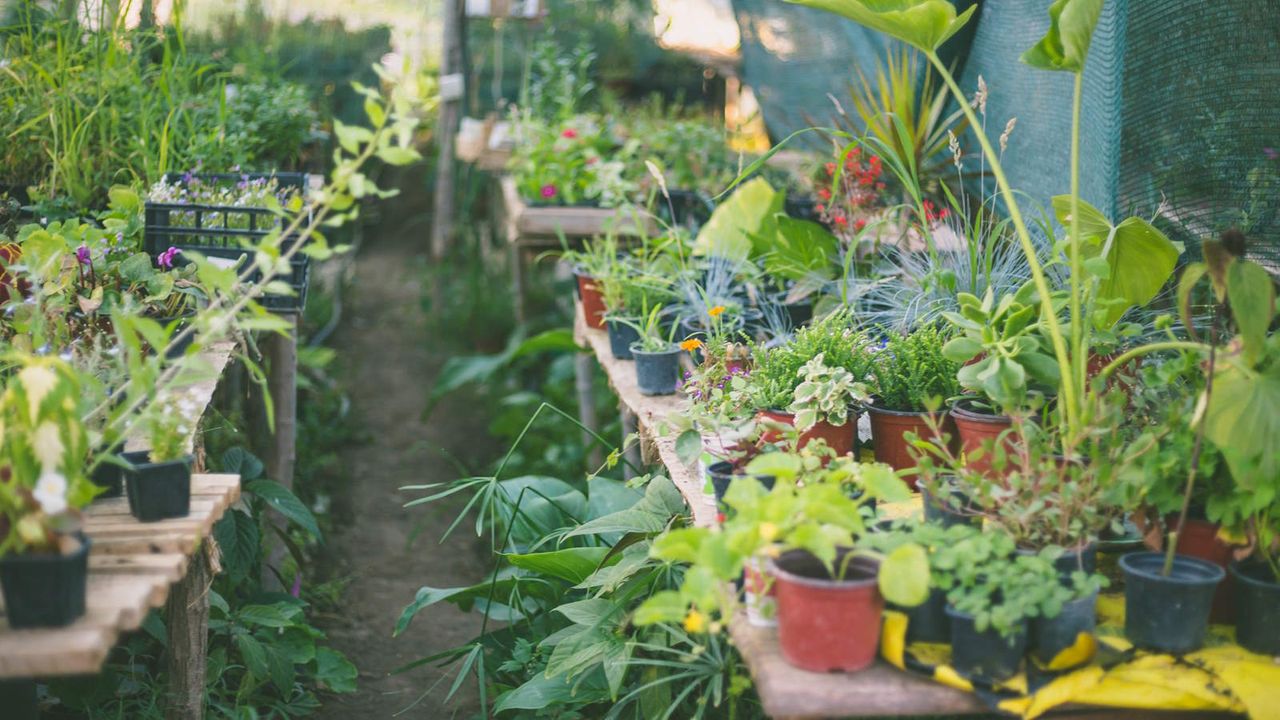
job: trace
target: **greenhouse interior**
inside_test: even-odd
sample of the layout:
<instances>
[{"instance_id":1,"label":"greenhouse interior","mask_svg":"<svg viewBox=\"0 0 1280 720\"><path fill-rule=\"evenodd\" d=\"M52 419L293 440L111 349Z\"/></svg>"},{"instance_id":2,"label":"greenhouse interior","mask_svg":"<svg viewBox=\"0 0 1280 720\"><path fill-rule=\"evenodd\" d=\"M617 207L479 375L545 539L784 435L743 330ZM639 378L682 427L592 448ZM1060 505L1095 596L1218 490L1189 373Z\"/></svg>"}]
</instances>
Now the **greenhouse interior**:
<instances>
[{"instance_id":1,"label":"greenhouse interior","mask_svg":"<svg viewBox=\"0 0 1280 720\"><path fill-rule=\"evenodd\" d=\"M1280 718L1280 0L0 0L0 720L736 720L824 718Z\"/></svg>"}]
</instances>

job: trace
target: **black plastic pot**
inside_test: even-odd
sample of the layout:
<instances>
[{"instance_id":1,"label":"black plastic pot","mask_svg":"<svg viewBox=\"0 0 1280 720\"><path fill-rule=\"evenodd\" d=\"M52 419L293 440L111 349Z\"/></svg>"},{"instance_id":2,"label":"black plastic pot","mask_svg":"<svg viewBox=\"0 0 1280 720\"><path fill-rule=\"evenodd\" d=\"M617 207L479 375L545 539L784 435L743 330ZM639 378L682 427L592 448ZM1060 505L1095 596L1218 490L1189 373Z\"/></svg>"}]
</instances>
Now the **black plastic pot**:
<instances>
[{"instance_id":1,"label":"black plastic pot","mask_svg":"<svg viewBox=\"0 0 1280 720\"><path fill-rule=\"evenodd\" d=\"M1081 633L1092 635L1096 632L1096 618L1097 592L1065 604L1061 612L1054 618L1037 618L1031 622L1030 644L1034 657L1044 666L1049 667L1054 659L1063 651L1074 646ZM1066 667L1055 667L1054 670L1069 669ZM1090 658L1081 658L1081 664Z\"/></svg>"},{"instance_id":2,"label":"black plastic pot","mask_svg":"<svg viewBox=\"0 0 1280 720\"><path fill-rule=\"evenodd\" d=\"M95 500L120 497L123 493L124 484L121 468L117 465L104 461L99 463L90 474L90 479L93 484L104 489L101 493L95 496ZM106 450L100 450L100 454Z\"/></svg>"},{"instance_id":3,"label":"black plastic pot","mask_svg":"<svg viewBox=\"0 0 1280 720\"><path fill-rule=\"evenodd\" d=\"M1235 582L1236 618L1236 639L1238 644L1251 651L1265 655L1280 656L1280 579L1276 578L1264 563L1246 563L1231 563L1230 570Z\"/></svg>"},{"instance_id":4,"label":"black plastic pot","mask_svg":"<svg viewBox=\"0 0 1280 720\"><path fill-rule=\"evenodd\" d=\"M945 528L957 525L981 526L983 519L979 516L966 514L958 509L970 506L970 500L966 494L955 488L949 489L950 503L942 503L926 489L922 488L921 491L924 508L924 518L926 522L940 525Z\"/></svg>"},{"instance_id":5,"label":"black plastic pot","mask_svg":"<svg viewBox=\"0 0 1280 720\"><path fill-rule=\"evenodd\" d=\"M152 318L164 328L171 328L170 338L175 339L179 337L190 321L197 315L192 311L178 316ZM165 354L166 359L174 360L182 357L193 342L195 335L193 333L188 335L179 342L168 349Z\"/></svg>"},{"instance_id":6,"label":"black plastic pot","mask_svg":"<svg viewBox=\"0 0 1280 720\"><path fill-rule=\"evenodd\" d=\"M771 490L775 482L774 476L756 475L749 476L736 471L732 463L725 461L721 461L708 466L707 471L713 485L716 501L718 505L722 503L726 492L734 479L746 477L752 477L763 485L766 490Z\"/></svg>"},{"instance_id":7,"label":"black plastic pot","mask_svg":"<svg viewBox=\"0 0 1280 720\"><path fill-rule=\"evenodd\" d=\"M131 514L141 522L152 522L167 519L186 517L190 513L191 455L177 460L158 463L149 462L146 452L124 453L124 458L131 466L124 471L127 493Z\"/></svg>"},{"instance_id":8,"label":"black plastic pot","mask_svg":"<svg viewBox=\"0 0 1280 720\"><path fill-rule=\"evenodd\" d=\"M634 358L630 347L640 339L638 331L630 325L616 320L609 319L605 322L612 356L618 360L630 360Z\"/></svg>"},{"instance_id":9,"label":"black plastic pot","mask_svg":"<svg viewBox=\"0 0 1280 720\"><path fill-rule=\"evenodd\" d=\"M898 608L908 616L906 642L946 643L950 642L950 619L946 611L947 603L945 590L931 589L928 599L921 605L910 608Z\"/></svg>"},{"instance_id":10,"label":"black plastic pot","mask_svg":"<svg viewBox=\"0 0 1280 720\"><path fill-rule=\"evenodd\" d=\"M12 554L0 559L0 583L2 587L8 625L14 629L66 626L85 613L87 564L90 542L86 536L79 534L80 547L68 555L38 553Z\"/></svg>"},{"instance_id":11,"label":"black plastic pot","mask_svg":"<svg viewBox=\"0 0 1280 720\"><path fill-rule=\"evenodd\" d=\"M1171 653L1188 653L1200 648L1203 644L1216 588L1226 575L1223 569L1209 562L1181 555L1176 555L1170 576L1162 576L1164 553L1143 552L1125 555L1118 561L1125 578L1125 635L1137 647Z\"/></svg>"},{"instance_id":12,"label":"black plastic pot","mask_svg":"<svg viewBox=\"0 0 1280 720\"><path fill-rule=\"evenodd\" d=\"M657 352L648 352L640 350L636 344L631 347L635 363L638 388L642 394L651 396L660 395L670 395L675 393L679 377L679 356L682 351L677 347Z\"/></svg>"},{"instance_id":13,"label":"black plastic pot","mask_svg":"<svg viewBox=\"0 0 1280 720\"><path fill-rule=\"evenodd\" d=\"M1011 638L1006 638L990 627L981 632L976 629L973 616L963 613L948 605L945 611L950 620L950 634L952 649L952 665L956 671L967 677L975 677L990 681L999 681L1007 679L1017 674L1027 646L1027 632L1025 627L1018 629Z\"/></svg>"}]
</instances>

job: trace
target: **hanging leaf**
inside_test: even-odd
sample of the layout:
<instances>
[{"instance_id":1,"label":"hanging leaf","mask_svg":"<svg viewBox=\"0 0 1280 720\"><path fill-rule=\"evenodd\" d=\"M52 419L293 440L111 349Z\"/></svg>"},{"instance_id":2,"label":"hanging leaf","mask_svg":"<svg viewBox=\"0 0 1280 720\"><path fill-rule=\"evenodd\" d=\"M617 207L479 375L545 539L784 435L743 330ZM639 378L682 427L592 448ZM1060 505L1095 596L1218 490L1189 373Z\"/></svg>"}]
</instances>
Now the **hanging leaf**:
<instances>
[{"instance_id":1,"label":"hanging leaf","mask_svg":"<svg viewBox=\"0 0 1280 720\"><path fill-rule=\"evenodd\" d=\"M1047 33L1037 44L1022 55L1022 61L1030 66L1045 70L1078 73L1083 71L1093 34L1100 17L1104 0L1057 0L1049 7L1050 27Z\"/></svg>"},{"instance_id":2,"label":"hanging leaf","mask_svg":"<svg viewBox=\"0 0 1280 720\"><path fill-rule=\"evenodd\" d=\"M730 260L744 260L751 256L755 245L771 247L777 231L773 217L781 211L785 200L785 195L774 190L768 182L758 177L743 184L718 206L707 223L701 229L695 242L695 253Z\"/></svg>"},{"instance_id":3,"label":"hanging leaf","mask_svg":"<svg viewBox=\"0 0 1280 720\"><path fill-rule=\"evenodd\" d=\"M609 547L590 547L588 548L568 548L551 552L522 554L508 554L503 556L514 566L542 574L559 578L574 584L580 583L597 569L608 553Z\"/></svg>"},{"instance_id":4,"label":"hanging leaf","mask_svg":"<svg viewBox=\"0 0 1280 720\"><path fill-rule=\"evenodd\" d=\"M1228 269L1226 280L1230 308L1243 342L1246 359L1250 365L1256 364L1263 351L1268 329L1275 313L1275 290L1270 275L1261 265L1237 259Z\"/></svg>"},{"instance_id":5,"label":"hanging leaf","mask_svg":"<svg viewBox=\"0 0 1280 720\"><path fill-rule=\"evenodd\" d=\"M786 0L793 3L828 11L848 18L871 29L887 34L926 52L935 51L966 24L977 8L976 4L957 16L955 6L948 0Z\"/></svg>"},{"instance_id":6,"label":"hanging leaf","mask_svg":"<svg viewBox=\"0 0 1280 720\"><path fill-rule=\"evenodd\" d=\"M921 546L912 543L903 545L890 552L880 565L878 573L878 580L881 593L889 602L905 607L918 606L927 600L929 594L930 572L927 553Z\"/></svg>"}]
</instances>

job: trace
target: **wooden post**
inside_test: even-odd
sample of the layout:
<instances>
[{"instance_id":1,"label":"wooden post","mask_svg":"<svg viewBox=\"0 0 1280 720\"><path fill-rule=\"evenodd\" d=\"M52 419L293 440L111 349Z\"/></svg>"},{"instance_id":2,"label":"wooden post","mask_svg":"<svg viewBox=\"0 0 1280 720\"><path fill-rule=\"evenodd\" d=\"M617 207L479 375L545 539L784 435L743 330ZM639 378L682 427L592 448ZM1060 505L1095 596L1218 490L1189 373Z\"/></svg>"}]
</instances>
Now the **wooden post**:
<instances>
[{"instance_id":1,"label":"wooden post","mask_svg":"<svg viewBox=\"0 0 1280 720\"><path fill-rule=\"evenodd\" d=\"M165 714L166 720L203 720L204 713L209 603L209 589L212 579L206 553L207 547L199 547L191 558L184 578L173 587L166 601L165 612L168 645L167 666L170 684Z\"/></svg>"},{"instance_id":2,"label":"wooden post","mask_svg":"<svg viewBox=\"0 0 1280 720\"><path fill-rule=\"evenodd\" d=\"M644 441L638 434L639 426L637 415L620 402L620 410L623 442L625 447L624 458L632 467L636 468L635 472L643 472L644 462L642 458L641 447ZM637 435L634 441L628 448L625 444L632 435ZM624 469L624 480L628 470Z\"/></svg>"},{"instance_id":3,"label":"wooden post","mask_svg":"<svg viewBox=\"0 0 1280 720\"><path fill-rule=\"evenodd\" d=\"M293 330L286 335L270 334L263 339L263 351L267 364L267 385L273 405L274 432L263 457L266 477L292 490L296 456L297 394L297 344L299 316L293 315ZM282 566L288 548L277 538L263 538L268 548L267 562L263 568L263 584L270 589L283 589L272 569L279 570ZM270 514L271 522L283 531L288 522L273 510Z\"/></svg>"},{"instance_id":4,"label":"wooden post","mask_svg":"<svg viewBox=\"0 0 1280 720\"><path fill-rule=\"evenodd\" d=\"M465 63L465 0L445 0L442 56L440 69L441 85L441 99L438 124L436 132L441 141L436 177L431 253L433 260L440 261L448 252L453 236L455 188L455 144L461 117L461 106L465 91L464 73Z\"/></svg>"},{"instance_id":5,"label":"wooden post","mask_svg":"<svg viewBox=\"0 0 1280 720\"><path fill-rule=\"evenodd\" d=\"M579 407L579 420L584 427L597 434L599 430L594 402L592 367L595 361L593 356L588 352L578 352L574 358L575 382ZM603 462L602 449L591 433L584 431L583 436L584 448L589 448L586 455L589 473L596 471Z\"/></svg>"}]
</instances>

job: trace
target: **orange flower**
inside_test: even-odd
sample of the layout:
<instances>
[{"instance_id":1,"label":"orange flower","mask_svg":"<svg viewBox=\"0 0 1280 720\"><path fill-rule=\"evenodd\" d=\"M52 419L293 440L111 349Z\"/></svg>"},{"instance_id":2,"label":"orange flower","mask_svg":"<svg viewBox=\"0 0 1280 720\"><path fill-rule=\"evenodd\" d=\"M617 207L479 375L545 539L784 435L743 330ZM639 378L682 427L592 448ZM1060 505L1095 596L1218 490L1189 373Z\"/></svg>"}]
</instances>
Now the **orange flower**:
<instances>
[{"instance_id":1,"label":"orange flower","mask_svg":"<svg viewBox=\"0 0 1280 720\"><path fill-rule=\"evenodd\" d=\"M680 348L685 351L692 352L702 347L703 345L700 339L694 338L690 338L680 343Z\"/></svg>"},{"instance_id":2,"label":"orange flower","mask_svg":"<svg viewBox=\"0 0 1280 720\"><path fill-rule=\"evenodd\" d=\"M713 318L717 317L724 313L726 309L724 305L718 305L713 307L708 310L708 315Z\"/></svg>"}]
</instances>

